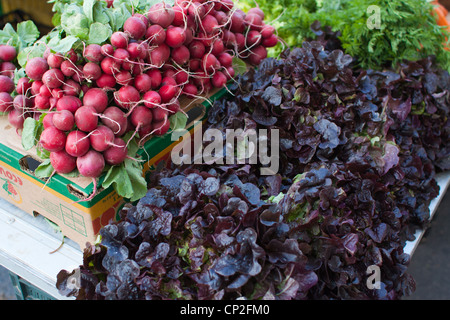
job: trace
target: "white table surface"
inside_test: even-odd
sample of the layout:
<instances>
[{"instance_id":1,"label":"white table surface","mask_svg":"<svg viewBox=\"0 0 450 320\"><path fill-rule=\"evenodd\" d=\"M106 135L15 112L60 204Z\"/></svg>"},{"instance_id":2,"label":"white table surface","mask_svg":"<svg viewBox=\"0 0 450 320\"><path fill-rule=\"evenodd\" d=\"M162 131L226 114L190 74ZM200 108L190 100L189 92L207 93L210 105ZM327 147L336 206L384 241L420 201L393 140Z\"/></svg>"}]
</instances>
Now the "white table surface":
<instances>
[{"instance_id":1,"label":"white table surface","mask_svg":"<svg viewBox=\"0 0 450 320\"><path fill-rule=\"evenodd\" d=\"M66 238L60 249L63 238L61 234L50 227L43 217L34 217L26 213L4 200L0 197L0 264L14 273L55 298L63 300L72 299L60 295L55 287L57 274L63 269L71 271L79 267L83 262L83 256L82 249L74 242ZM450 172L437 175L437 181L440 187L440 195L430 203L431 216L434 215L450 183ZM416 234L416 239L406 244L404 251L412 256L415 250L419 244L424 232L419 230ZM56 248L56 252L52 253Z\"/></svg>"}]
</instances>

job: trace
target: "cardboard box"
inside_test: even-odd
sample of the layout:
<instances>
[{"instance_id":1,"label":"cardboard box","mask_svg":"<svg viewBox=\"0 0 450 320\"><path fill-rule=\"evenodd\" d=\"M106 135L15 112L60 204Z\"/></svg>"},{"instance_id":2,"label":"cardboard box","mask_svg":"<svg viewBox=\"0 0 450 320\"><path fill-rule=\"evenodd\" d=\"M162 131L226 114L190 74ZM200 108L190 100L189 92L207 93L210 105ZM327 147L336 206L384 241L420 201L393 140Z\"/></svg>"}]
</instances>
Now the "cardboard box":
<instances>
[{"instance_id":1,"label":"cardboard box","mask_svg":"<svg viewBox=\"0 0 450 320\"><path fill-rule=\"evenodd\" d=\"M86 242L94 242L101 227L106 225L111 219L115 220L118 212L122 209L126 202L112 187L105 189L100 187L92 201L75 202L88 196L93 192L94 187L91 179L80 177L70 179L56 174L49 180L37 178L33 173L41 161L33 150L24 151L21 144L21 137L9 123L6 116L1 116L0 121L0 186L0 196L29 214L41 215L58 225L64 235L79 244L81 248L85 247ZM168 134L162 137L153 137L144 144L144 149L138 152L146 162L143 166L143 174L146 175L160 165L169 165L171 151L178 141L172 142L171 135ZM182 103L189 119L186 127L191 135L194 130L194 121L205 120L210 103L206 101L196 101L190 100L189 107ZM227 91L223 89L210 96L210 102L224 95ZM100 186L104 175L98 179Z\"/></svg>"}]
</instances>

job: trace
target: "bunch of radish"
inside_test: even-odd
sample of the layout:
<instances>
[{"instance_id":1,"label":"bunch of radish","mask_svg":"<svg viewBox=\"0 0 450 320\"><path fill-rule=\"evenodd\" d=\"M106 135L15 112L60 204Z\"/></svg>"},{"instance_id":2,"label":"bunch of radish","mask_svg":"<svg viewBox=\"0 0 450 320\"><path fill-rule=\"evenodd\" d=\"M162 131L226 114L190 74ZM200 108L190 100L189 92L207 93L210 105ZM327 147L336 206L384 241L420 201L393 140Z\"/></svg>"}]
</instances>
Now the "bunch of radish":
<instances>
[{"instance_id":1,"label":"bunch of radish","mask_svg":"<svg viewBox=\"0 0 450 320\"><path fill-rule=\"evenodd\" d=\"M129 133L142 139L155 135L164 135L170 128L169 116L182 111L180 107L180 97L194 98L207 94L212 88L222 88L235 74L232 58L237 57L252 65L258 65L267 55L267 47L274 46L279 42L273 27L265 24L263 11L255 7L246 13L234 7L233 0L185 1L178 0L172 7L162 2L154 5L144 14L136 13L126 20L121 31L114 32L107 43L83 45L82 50L71 50L65 54L57 53L47 49L42 57L35 57L28 60L25 69L26 75L17 82L15 98L0 96L0 102L3 112L9 112L9 122L19 130L23 125L25 117L43 118L43 130L39 139L39 145L50 153L51 164L57 173L69 173L77 169L82 176L95 178L100 176L106 165L120 165L127 157L130 138L124 139L125 134ZM0 80L0 88L9 94L15 89L2 85Z\"/></svg>"},{"instance_id":2,"label":"bunch of radish","mask_svg":"<svg viewBox=\"0 0 450 320\"><path fill-rule=\"evenodd\" d=\"M6 45L0 45L0 113L7 113L11 108L14 102L13 93L15 89L14 76L14 72L16 68L15 64L13 62L17 56L17 52L14 46ZM23 123L23 117L16 117L14 113L9 115L9 119L12 124L17 127L18 126L20 127Z\"/></svg>"}]
</instances>

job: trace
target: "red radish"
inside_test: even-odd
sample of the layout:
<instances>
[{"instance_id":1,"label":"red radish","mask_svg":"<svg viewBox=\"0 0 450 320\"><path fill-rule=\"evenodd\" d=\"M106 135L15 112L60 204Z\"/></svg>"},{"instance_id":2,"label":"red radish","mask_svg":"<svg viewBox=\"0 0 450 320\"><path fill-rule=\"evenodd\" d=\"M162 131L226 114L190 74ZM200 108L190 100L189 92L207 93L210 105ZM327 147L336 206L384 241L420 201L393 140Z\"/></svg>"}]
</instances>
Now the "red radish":
<instances>
[{"instance_id":1,"label":"red radish","mask_svg":"<svg viewBox=\"0 0 450 320\"><path fill-rule=\"evenodd\" d=\"M263 21L265 17L264 11L261 9L257 7L255 7L250 9L249 9L247 13L247 15L251 14L255 14L259 16Z\"/></svg>"},{"instance_id":2,"label":"red radish","mask_svg":"<svg viewBox=\"0 0 450 320\"><path fill-rule=\"evenodd\" d=\"M174 19L172 23L172 25L176 26L180 26L184 25L184 21L187 11L187 9L177 4L173 6L174 15Z\"/></svg>"},{"instance_id":3,"label":"red radish","mask_svg":"<svg viewBox=\"0 0 450 320\"><path fill-rule=\"evenodd\" d=\"M55 114L54 112L50 112L45 115L43 119L43 125L44 129L45 129L51 126L54 126L53 122L53 118Z\"/></svg>"},{"instance_id":4,"label":"red radish","mask_svg":"<svg viewBox=\"0 0 450 320\"><path fill-rule=\"evenodd\" d=\"M101 68L103 72L107 74L112 75L119 71L120 67L120 64L115 58L111 57L105 57L101 62Z\"/></svg>"},{"instance_id":5,"label":"red radish","mask_svg":"<svg viewBox=\"0 0 450 320\"><path fill-rule=\"evenodd\" d=\"M202 59L202 70L208 74L213 74L216 69L220 67L220 63L217 59L213 54L206 54Z\"/></svg>"},{"instance_id":6,"label":"red radish","mask_svg":"<svg viewBox=\"0 0 450 320\"><path fill-rule=\"evenodd\" d=\"M219 71L218 71L213 75L212 82L213 86L217 88L221 88L225 86L227 82L227 78L225 74L223 72Z\"/></svg>"},{"instance_id":7,"label":"red radish","mask_svg":"<svg viewBox=\"0 0 450 320\"><path fill-rule=\"evenodd\" d=\"M65 83L62 88L62 91L64 95L69 95L78 97L81 92L81 87L78 83L71 79L69 79L65 81Z\"/></svg>"},{"instance_id":8,"label":"red radish","mask_svg":"<svg viewBox=\"0 0 450 320\"><path fill-rule=\"evenodd\" d=\"M113 55L114 51L114 47L110 44L106 43L108 44L103 44L101 47L101 53L104 57L111 56Z\"/></svg>"},{"instance_id":9,"label":"red radish","mask_svg":"<svg viewBox=\"0 0 450 320\"><path fill-rule=\"evenodd\" d=\"M125 86L133 84L131 83L133 79L133 78L130 72L125 70L123 70L115 75L116 82L121 86Z\"/></svg>"},{"instance_id":10,"label":"red radish","mask_svg":"<svg viewBox=\"0 0 450 320\"><path fill-rule=\"evenodd\" d=\"M119 90L115 92L115 99L119 106L129 109L135 106L140 100L140 94L138 90L132 86L127 85L129 86L124 86L119 89Z\"/></svg>"},{"instance_id":11,"label":"red radish","mask_svg":"<svg viewBox=\"0 0 450 320\"><path fill-rule=\"evenodd\" d=\"M250 27L251 30L255 30L259 31L262 29L263 25L263 20L260 15L254 13L250 13L245 16L245 24Z\"/></svg>"},{"instance_id":12,"label":"red radish","mask_svg":"<svg viewBox=\"0 0 450 320\"><path fill-rule=\"evenodd\" d=\"M10 110L13 106L13 99L11 95L9 93L5 92L0 92L0 112L6 112Z\"/></svg>"},{"instance_id":13,"label":"red radish","mask_svg":"<svg viewBox=\"0 0 450 320\"><path fill-rule=\"evenodd\" d=\"M91 88L84 94L83 101L83 105L86 106L90 106L92 107L99 113L103 112L108 106L109 100L108 96L106 92L100 88Z\"/></svg>"},{"instance_id":14,"label":"red radish","mask_svg":"<svg viewBox=\"0 0 450 320\"><path fill-rule=\"evenodd\" d=\"M50 154L50 161L52 166L57 173L62 174L66 174L71 172L76 169L76 158L68 154L65 150L60 150L62 151L52 152Z\"/></svg>"},{"instance_id":15,"label":"red radish","mask_svg":"<svg viewBox=\"0 0 450 320\"><path fill-rule=\"evenodd\" d=\"M106 109L100 117L103 124L111 129L116 136L120 136L124 134L127 128L127 119L124 112L120 109L118 107L112 106Z\"/></svg>"},{"instance_id":16,"label":"red radish","mask_svg":"<svg viewBox=\"0 0 450 320\"><path fill-rule=\"evenodd\" d=\"M197 86L191 83L187 83L189 84L184 85L183 89L183 93L189 97L191 97L191 98L197 95L198 95L198 90Z\"/></svg>"},{"instance_id":17,"label":"red radish","mask_svg":"<svg viewBox=\"0 0 450 320\"><path fill-rule=\"evenodd\" d=\"M195 84L201 87L203 92L207 86L210 84L210 75L207 74L203 71L196 73L196 77L194 78L193 79Z\"/></svg>"},{"instance_id":18,"label":"red radish","mask_svg":"<svg viewBox=\"0 0 450 320\"><path fill-rule=\"evenodd\" d=\"M176 80L172 77L164 77L162 80L161 86L169 85L176 86L177 84Z\"/></svg>"},{"instance_id":19,"label":"red radish","mask_svg":"<svg viewBox=\"0 0 450 320\"><path fill-rule=\"evenodd\" d=\"M145 35L147 27L143 20L138 17L134 16L132 16L126 20L123 27L124 31L129 34L131 38L137 40L141 38Z\"/></svg>"},{"instance_id":20,"label":"red radish","mask_svg":"<svg viewBox=\"0 0 450 320\"><path fill-rule=\"evenodd\" d=\"M232 66L233 57L228 53L226 52L222 52L218 57L218 59L220 63L223 67L227 68L231 66Z\"/></svg>"},{"instance_id":21,"label":"red radish","mask_svg":"<svg viewBox=\"0 0 450 320\"><path fill-rule=\"evenodd\" d=\"M113 55L113 56L119 63L120 64L124 62L129 60L130 56L130 55L127 49L121 48L117 48L119 49L116 49Z\"/></svg>"},{"instance_id":22,"label":"red radish","mask_svg":"<svg viewBox=\"0 0 450 320\"><path fill-rule=\"evenodd\" d=\"M144 15L139 13L134 13L134 15L133 16L138 18L143 21L146 26L148 26L149 22L148 18Z\"/></svg>"},{"instance_id":23,"label":"red radish","mask_svg":"<svg viewBox=\"0 0 450 320\"><path fill-rule=\"evenodd\" d=\"M235 42L234 46L231 47L236 50L237 48L237 51L241 51L245 49L246 44L246 40L245 36L241 33L235 33L234 36Z\"/></svg>"},{"instance_id":24,"label":"red radish","mask_svg":"<svg viewBox=\"0 0 450 320\"><path fill-rule=\"evenodd\" d=\"M141 126L138 131L139 136L140 138L140 142L139 142L141 145L143 141L151 134L152 130L152 124L151 124L147 126Z\"/></svg>"},{"instance_id":25,"label":"red radish","mask_svg":"<svg viewBox=\"0 0 450 320\"><path fill-rule=\"evenodd\" d=\"M207 14L204 18L203 18L200 25L201 25L202 30L206 32L206 34L212 35L217 34L217 33L219 30L219 24L216 18L212 15Z\"/></svg>"},{"instance_id":26,"label":"red radish","mask_svg":"<svg viewBox=\"0 0 450 320\"><path fill-rule=\"evenodd\" d=\"M49 110L53 110L55 107L56 109L57 103L59 100L59 99L52 97L50 97L49 100L50 105Z\"/></svg>"},{"instance_id":27,"label":"red radish","mask_svg":"<svg viewBox=\"0 0 450 320\"><path fill-rule=\"evenodd\" d=\"M166 64L162 69L163 71L162 76L164 81L165 78L173 78L175 76L176 70L172 65L168 65Z\"/></svg>"},{"instance_id":28,"label":"red radish","mask_svg":"<svg viewBox=\"0 0 450 320\"><path fill-rule=\"evenodd\" d=\"M75 113L82 105L82 103L80 99L74 96L63 96L63 97L57 100L56 107L57 111L67 110L73 113Z\"/></svg>"},{"instance_id":29,"label":"red radish","mask_svg":"<svg viewBox=\"0 0 450 320\"><path fill-rule=\"evenodd\" d=\"M167 120L169 119L166 119L160 122L153 122L152 124L153 134L157 136L161 136L167 133L170 128L170 121Z\"/></svg>"},{"instance_id":30,"label":"red radish","mask_svg":"<svg viewBox=\"0 0 450 320\"><path fill-rule=\"evenodd\" d=\"M189 62L189 70L193 72L194 72L200 69L201 67L201 60L199 59L191 59Z\"/></svg>"},{"instance_id":31,"label":"red radish","mask_svg":"<svg viewBox=\"0 0 450 320\"><path fill-rule=\"evenodd\" d=\"M145 93L143 97L144 105L148 108L155 108L161 105L162 99L159 93L155 91L149 91Z\"/></svg>"},{"instance_id":32,"label":"red radish","mask_svg":"<svg viewBox=\"0 0 450 320\"><path fill-rule=\"evenodd\" d=\"M96 80L96 85L101 88L114 88L116 85L116 81L113 75L103 73L100 77L100 78Z\"/></svg>"},{"instance_id":33,"label":"red radish","mask_svg":"<svg viewBox=\"0 0 450 320\"><path fill-rule=\"evenodd\" d=\"M11 93L14 91L15 87L13 80L9 77L4 75L0 75L0 92L6 92Z\"/></svg>"},{"instance_id":34,"label":"red radish","mask_svg":"<svg viewBox=\"0 0 450 320\"><path fill-rule=\"evenodd\" d=\"M62 86L64 81L64 75L60 69L50 69L43 74L42 78L42 82L48 87L53 89L54 88L58 88Z\"/></svg>"},{"instance_id":35,"label":"red radish","mask_svg":"<svg viewBox=\"0 0 450 320\"><path fill-rule=\"evenodd\" d=\"M273 26L269 25L264 25L261 30L261 34L263 38L268 38L272 36L275 32L275 28Z\"/></svg>"},{"instance_id":36,"label":"red radish","mask_svg":"<svg viewBox=\"0 0 450 320\"><path fill-rule=\"evenodd\" d=\"M128 45L127 49L130 59L135 59L139 58L143 59L146 58L147 54L148 53L144 51L145 45L137 42L132 42Z\"/></svg>"},{"instance_id":37,"label":"red radish","mask_svg":"<svg viewBox=\"0 0 450 320\"><path fill-rule=\"evenodd\" d=\"M52 53L48 56L47 61L47 62L50 68L60 68L63 62L65 61L64 56L58 53Z\"/></svg>"},{"instance_id":38,"label":"red radish","mask_svg":"<svg viewBox=\"0 0 450 320\"><path fill-rule=\"evenodd\" d=\"M152 80L150 76L148 74L144 73L139 75L134 79L134 85L136 89L140 92L146 92L152 89Z\"/></svg>"},{"instance_id":39,"label":"red radish","mask_svg":"<svg viewBox=\"0 0 450 320\"><path fill-rule=\"evenodd\" d=\"M89 62L84 65L83 70L84 77L89 81L92 80L96 81L95 80L99 79L102 74L102 70L100 66L96 63L92 62Z\"/></svg>"},{"instance_id":40,"label":"red radish","mask_svg":"<svg viewBox=\"0 0 450 320\"><path fill-rule=\"evenodd\" d=\"M186 64L189 61L190 57L190 51L186 46L182 45L182 46L172 49L171 56L174 62L180 66L182 66Z\"/></svg>"},{"instance_id":41,"label":"red radish","mask_svg":"<svg viewBox=\"0 0 450 320\"><path fill-rule=\"evenodd\" d=\"M186 38L186 34L183 28L179 27L171 27L173 28L168 28L166 31L166 38L165 42L169 47L174 48L180 47L185 42Z\"/></svg>"},{"instance_id":42,"label":"red radish","mask_svg":"<svg viewBox=\"0 0 450 320\"><path fill-rule=\"evenodd\" d=\"M8 114L8 121L11 125L17 129L22 129L23 127L24 121L25 119L23 115L23 112L20 111L15 109L12 109Z\"/></svg>"},{"instance_id":43,"label":"red radish","mask_svg":"<svg viewBox=\"0 0 450 320\"><path fill-rule=\"evenodd\" d=\"M245 28L245 14L241 14L243 13L239 11L234 11L230 16L230 31L232 32L236 32L240 33L244 32Z\"/></svg>"},{"instance_id":44,"label":"red radish","mask_svg":"<svg viewBox=\"0 0 450 320\"><path fill-rule=\"evenodd\" d=\"M52 95L52 90L46 86L44 85L42 85L39 90L39 95L47 97L51 97Z\"/></svg>"},{"instance_id":45,"label":"red radish","mask_svg":"<svg viewBox=\"0 0 450 320\"><path fill-rule=\"evenodd\" d=\"M163 121L167 116L168 118L168 111L164 109L160 108L153 108L155 109L151 109L152 114L152 118L154 122L158 122ZM150 121L149 125L151 123ZM148 108L147 110L149 110Z\"/></svg>"},{"instance_id":46,"label":"red radish","mask_svg":"<svg viewBox=\"0 0 450 320\"><path fill-rule=\"evenodd\" d=\"M169 113L174 114L178 112L181 108L179 100L177 100L179 99L175 100L175 102L168 105L167 104L167 109Z\"/></svg>"},{"instance_id":47,"label":"red radish","mask_svg":"<svg viewBox=\"0 0 450 320\"><path fill-rule=\"evenodd\" d=\"M85 58L90 62L98 63L99 62L104 58L104 56L102 52L102 47L98 44L89 44L85 49L83 53L84 58Z\"/></svg>"},{"instance_id":48,"label":"red radish","mask_svg":"<svg viewBox=\"0 0 450 320\"><path fill-rule=\"evenodd\" d=\"M64 95L64 94L61 88L53 88L51 92L51 96L56 98L59 99L63 97Z\"/></svg>"},{"instance_id":49,"label":"red radish","mask_svg":"<svg viewBox=\"0 0 450 320\"><path fill-rule=\"evenodd\" d=\"M164 43L153 49L150 53L150 63L157 68L161 67L169 60L170 56L170 48Z\"/></svg>"},{"instance_id":50,"label":"red radish","mask_svg":"<svg viewBox=\"0 0 450 320\"><path fill-rule=\"evenodd\" d=\"M151 79L151 89L155 89L159 87L160 86L162 81L162 77L161 72L157 69L152 69L147 72L147 75L149 75Z\"/></svg>"},{"instance_id":51,"label":"red radish","mask_svg":"<svg viewBox=\"0 0 450 320\"><path fill-rule=\"evenodd\" d=\"M11 78L14 78L14 74L16 67L12 62L2 62L0 65L0 72L1 74Z\"/></svg>"},{"instance_id":52,"label":"red radish","mask_svg":"<svg viewBox=\"0 0 450 320\"><path fill-rule=\"evenodd\" d=\"M50 108L50 97L39 94L35 96L34 103L35 107L40 110L45 110Z\"/></svg>"},{"instance_id":53,"label":"red radish","mask_svg":"<svg viewBox=\"0 0 450 320\"><path fill-rule=\"evenodd\" d=\"M68 51L65 55L65 57L71 61L71 62L76 63L79 59L78 54L74 51L76 50L72 49Z\"/></svg>"},{"instance_id":54,"label":"red radish","mask_svg":"<svg viewBox=\"0 0 450 320\"><path fill-rule=\"evenodd\" d=\"M49 68L49 66L45 58L40 57L36 57L31 59L27 62L25 69L25 71L28 77L33 80L41 80L44 74Z\"/></svg>"},{"instance_id":55,"label":"red radish","mask_svg":"<svg viewBox=\"0 0 450 320\"><path fill-rule=\"evenodd\" d=\"M214 2L214 9L217 10L221 10L222 6L222 3L218 1L216 2Z\"/></svg>"},{"instance_id":56,"label":"red radish","mask_svg":"<svg viewBox=\"0 0 450 320\"><path fill-rule=\"evenodd\" d=\"M137 132L141 126L146 126L151 124L153 119L153 115L152 110L154 110L158 108L150 109L144 106L137 106L132 112L130 118L131 122L136 129Z\"/></svg>"},{"instance_id":57,"label":"red radish","mask_svg":"<svg viewBox=\"0 0 450 320\"><path fill-rule=\"evenodd\" d=\"M32 95L36 95L40 93L40 89L43 84L42 81L36 80L37 81L33 81L31 85L31 91Z\"/></svg>"},{"instance_id":58,"label":"red radish","mask_svg":"<svg viewBox=\"0 0 450 320\"><path fill-rule=\"evenodd\" d=\"M22 111L26 110L31 107L31 102L30 98L25 95L16 95L13 100L13 107L19 111Z\"/></svg>"},{"instance_id":59,"label":"red radish","mask_svg":"<svg viewBox=\"0 0 450 320\"><path fill-rule=\"evenodd\" d=\"M190 56L195 59L201 59L204 55L206 51L206 47L205 46L202 42L198 40L193 40L189 46Z\"/></svg>"},{"instance_id":60,"label":"red radish","mask_svg":"<svg viewBox=\"0 0 450 320\"><path fill-rule=\"evenodd\" d=\"M260 45L252 49L249 58L249 62L254 65L259 65L263 59L267 58L267 49L263 46Z\"/></svg>"},{"instance_id":61,"label":"red radish","mask_svg":"<svg viewBox=\"0 0 450 320\"><path fill-rule=\"evenodd\" d=\"M192 2L189 7L188 10L189 15L194 16L196 19L201 20L205 16L206 12L205 8L202 4L202 3L195 1L197 2Z\"/></svg>"},{"instance_id":62,"label":"red radish","mask_svg":"<svg viewBox=\"0 0 450 320\"><path fill-rule=\"evenodd\" d=\"M164 28L166 28L170 25L171 25L175 17L175 13L172 8L173 7L168 4L162 3L155 3L149 10L147 14L149 21L153 24L157 24Z\"/></svg>"},{"instance_id":63,"label":"red radish","mask_svg":"<svg viewBox=\"0 0 450 320\"><path fill-rule=\"evenodd\" d=\"M17 85L16 90L18 94L26 94L29 89L30 89L32 84L31 83L27 77L23 77L19 79Z\"/></svg>"},{"instance_id":64,"label":"red radish","mask_svg":"<svg viewBox=\"0 0 450 320\"><path fill-rule=\"evenodd\" d=\"M205 47L209 47L211 46L213 42L216 38L215 36L211 36L206 34L202 31L200 31L197 36L196 39L201 41L205 46ZM226 31L228 31L227 29Z\"/></svg>"},{"instance_id":65,"label":"red radish","mask_svg":"<svg viewBox=\"0 0 450 320\"><path fill-rule=\"evenodd\" d=\"M183 84L187 83L188 79L189 79L189 75L186 71L182 70L179 70L175 75L176 84Z\"/></svg>"},{"instance_id":66,"label":"red radish","mask_svg":"<svg viewBox=\"0 0 450 320\"><path fill-rule=\"evenodd\" d=\"M185 41L182 43L187 46L194 40L194 32L193 28L189 27L186 29L185 30Z\"/></svg>"},{"instance_id":67,"label":"red radish","mask_svg":"<svg viewBox=\"0 0 450 320\"><path fill-rule=\"evenodd\" d=\"M221 0L222 5L221 10L225 12L228 12L234 8L234 4L233 0Z\"/></svg>"},{"instance_id":68,"label":"red radish","mask_svg":"<svg viewBox=\"0 0 450 320\"><path fill-rule=\"evenodd\" d=\"M235 74L235 71L233 67L230 67L226 68L225 76L226 75L228 80L232 78L234 78Z\"/></svg>"},{"instance_id":69,"label":"red radish","mask_svg":"<svg viewBox=\"0 0 450 320\"><path fill-rule=\"evenodd\" d=\"M222 40L226 47L230 48L234 48L236 44L236 38L234 33L226 29L224 30L223 31L223 35Z\"/></svg>"},{"instance_id":70,"label":"red radish","mask_svg":"<svg viewBox=\"0 0 450 320\"><path fill-rule=\"evenodd\" d=\"M106 150L110 147L114 140L115 136L113 131L108 127L104 125L99 125L89 136L90 143L92 148L97 151L102 152Z\"/></svg>"},{"instance_id":71,"label":"red radish","mask_svg":"<svg viewBox=\"0 0 450 320\"><path fill-rule=\"evenodd\" d=\"M75 157L79 157L82 156L88 152L90 148L90 142L89 138L86 133L83 132L78 130L75 130L68 133L65 146L65 151L70 155Z\"/></svg>"},{"instance_id":72,"label":"red radish","mask_svg":"<svg viewBox=\"0 0 450 320\"><path fill-rule=\"evenodd\" d=\"M222 40L218 38L217 40L216 38L212 44L212 46L211 53L217 56L221 54L225 50L225 46Z\"/></svg>"},{"instance_id":73,"label":"red radish","mask_svg":"<svg viewBox=\"0 0 450 320\"><path fill-rule=\"evenodd\" d=\"M61 110L63 111L56 112L53 117L53 125L58 129L62 131L68 131L72 129L75 123L74 115L69 111L67 110Z\"/></svg>"},{"instance_id":74,"label":"red radish","mask_svg":"<svg viewBox=\"0 0 450 320\"><path fill-rule=\"evenodd\" d=\"M120 165L126 158L128 153L128 149L124 140L120 138L115 138L113 142L113 145L105 151L103 152L103 156L106 163L113 166L116 165Z\"/></svg>"},{"instance_id":75,"label":"red radish","mask_svg":"<svg viewBox=\"0 0 450 320\"><path fill-rule=\"evenodd\" d=\"M90 132L92 131L97 127L98 123L98 117L95 108L90 106L81 106L75 113L75 124L79 130L86 132Z\"/></svg>"},{"instance_id":76,"label":"red radish","mask_svg":"<svg viewBox=\"0 0 450 320\"><path fill-rule=\"evenodd\" d=\"M66 134L62 131L53 126L49 126L51 127L45 128L41 134L40 139L39 141L41 146L48 151L53 152L60 151L64 149L65 148L66 140Z\"/></svg>"},{"instance_id":77,"label":"red radish","mask_svg":"<svg viewBox=\"0 0 450 320\"><path fill-rule=\"evenodd\" d=\"M148 27L146 32L145 37L150 45L155 46L162 44L165 41L166 37L166 32L164 28L157 24L155 24Z\"/></svg>"},{"instance_id":78,"label":"red radish","mask_svg":"<svg viewBox=\"0 0 450 320\"><path fill-rule=\"evenodd\" d=\"M81 175L85 177L96 178L100 176L105 166L105 160L102 154L94 150L89 150L86 154L82 156L77 158L77 168Z\"/></svg>"},{"instance_id":79,"label":"red radish","mask_svg":"<svg viewBox=\"0 0 450 320\"><path fill-rule=\"evenodd\" d=\"M262 40L262 45L267 48L268 47L273 47L277 45L279 41L278 37L274 34L271 34L273 35L269 37Z\"/></svg>"},{"instance_id":80,"label":"red radish","mask_svg":"<svg viewBox=\"0 0 450 320\"><path fill-rule=\"evenodd\" d=\"M60 68L62 73L67 77L72 77L78 70L70 60L65 60L61 63L61 67Z\"/></svg>"},{"instance_id":81,"label":"red radish","mask_svg":"<svg viewBox=\"0 0 450 320\"><path fill-rule=\"evenodd\" d=\"M126 48L128 47L129 37L125 32L119 31L115 31L111 36L111 40L110 38L111 45L115 47L116 48Z\"/></svg>"},{"instance_id":82,"label":"red radish","mask_svg":"<svg viewBox=\"0 0 450 320\"><path fill-rule=\"evenodd\" d=\"M214 16L216 19L220 27L225 27L225 26L228 22L228 16L225 12L221 11L216 11L214 14Z\"/></svg>"},{"instance_id":83,"label":"red radish","mask_svg":"<svg viewBox=\"0 0 450 320\"><path fill-rule=\"evenodd\" d=\"M16 58L17 54L16 48L10 45L0 45L0 60L5 61L12 61Z\"/></svg>"},{"instance_id":84,"label":"red radish","mask_svg":"<svg viewBox=\"0 0 450 320\"><path fill-rule=\"evenodd\" d=\"M165 85L164 85L159 89L159 93L161 97L162 102L165 103L170 102L175 96L177 92L177 90L176 86L169 84Z\"/></svg>"},{"instance_id":85,"label":"red radish","mask_svg":"<svg viewBox=\"0 0 450 320\"><path fill-rule=\"evenodd\" d=\"M255 30L250 30L247 35L246 42L247 46L250 47L256 46L260 44L262 39L261 33Z\"/></svg>"}]
</instances>

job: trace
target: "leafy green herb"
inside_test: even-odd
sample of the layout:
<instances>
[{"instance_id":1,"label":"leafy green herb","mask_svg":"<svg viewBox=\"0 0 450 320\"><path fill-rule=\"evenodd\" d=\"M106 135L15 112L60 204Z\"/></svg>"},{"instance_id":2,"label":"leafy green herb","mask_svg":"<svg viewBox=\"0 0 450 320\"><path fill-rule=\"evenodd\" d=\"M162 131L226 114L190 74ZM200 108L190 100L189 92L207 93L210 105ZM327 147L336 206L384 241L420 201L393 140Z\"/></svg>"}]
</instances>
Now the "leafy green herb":
<instances>
[{"instance_id":1,"label":"leafy green herb","mask_svg":"<svg viewBox=\"0 0 450 320\"><path fill-rule=\"evenodd\" d=\"M26 118L24 122L22 134L21 141L24 150L28 150L35 146L37 141L37 136L40 130L40 123L32 118L31 117L27 118Z\"/></svg>"},{"instance_id":2,"label":"leafy green herb","mask_svg":"<svg viewBox=\"0 0 450 320\"><path fill-rule=\"evenodd\" d=\"M432 4L426 0L300 0L257 0L258 4L267 16L267 23L271 23L276 27L279 34L289 46L301 46L305 39L315 37L314 33L310 26L317 20L324 26L329 26L335 31L341 31L339 39L347 53L354 57L357 64L361 67L371 69L395 68L404 60L413 61L435 55L438 63L442 68L450 71L450 51L445 50L445 44L449 45L450 33L438 25L432 13ZM254 0L241 0L244 8L254 5ZM370 24L379 17L379 25ZM370 8L379 8L379 15ZM277 46L278 53L283 48Z\"/></svg>"},{"instance_id":3,"label":"leafy green herb","mask_svg":"<svg viewBox=\"0 0 450 320\"><path fill-rule=\"evenodd\" d=\"M44 179L45 178L49 178L54 173L54 169L51 164L50 161L50 159L46 159L35 169L34 174L36 177Z\"/></svg>"},{"instance_id":4,"label":"leafy green herb","mask_svg":"<svg viewBox=\"0 0 450 320\"><path fill-rule=\"evenodd\" d=\"M179 112L177 113L176 113L169 118L170 125L170 129L173 131L175 131L181 129L185 129L187 124L188 118L184 113L180 112Z\"/></svg>"},{"instance_id":5,"label":"leafy green herb","mask_svg":"<svg viewBox=\"0 0 450 320\"><path fill-rule=\"evenodd\" d=\"M20 52L25 48L35 42L39 37L40 33L37 27L33 21L27 20L29 21L24 21L17 24L17 32L14 28L9 22L4 26L3 30L0 30L0 44L8 44L14 46L18 52Z\"/></svg>"}]
</instances>

